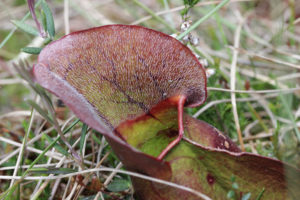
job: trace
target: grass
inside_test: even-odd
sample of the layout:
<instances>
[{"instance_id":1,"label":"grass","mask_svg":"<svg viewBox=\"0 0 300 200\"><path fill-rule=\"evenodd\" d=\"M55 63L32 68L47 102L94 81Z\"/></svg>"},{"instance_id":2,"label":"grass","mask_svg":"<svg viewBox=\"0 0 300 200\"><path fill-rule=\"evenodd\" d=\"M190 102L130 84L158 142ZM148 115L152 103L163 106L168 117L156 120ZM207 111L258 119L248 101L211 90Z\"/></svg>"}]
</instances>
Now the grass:
<instances>
[{"instance_id":1,"label":"grass","mask_svg":"<svg viewBox=\"0 0 300 200\"><path fill-rule=\"evenodd\" d=\"M185 8L182 1L151 0L144 4L137 0L110 0L100 1L92 0L78 1L56 0L49 3L56 27L54 40L62 36L66 33L109 23L140 24L170 34L174 34L181 40L187 33L199 38L199 45L189 45L200 58L208 61L210 69L214 69L215 73L208 79L209 94L206 103L200 107L187 109L188 113L211 124L227 134L235 141L244 144L245 150L251 152L279 159L300 168L300 136L299 132L300 122L300 58L299 54L300 44L299 9L294 1L261 1L247 0L201 1L190 9L188 16L193 22L186 31L180 31L180 26L183 21L180 12ZM25 47L43 47L45 40L28 34L15 28L10 20L20 20L35 26L24 1L16 0L0 3L0 78L0 187L1 197L8 199L134 199L128 171L123 169L122 165L113 153L103 137L83 124L53 96L38 88L32 89L27 82L20 79L12 64L26 59L30 65L36 62L37 56L23 53L20 50ZM63 130L63 141L56 130ZM188 188L172 185L182 189L197 193ZM49 112L49 106L54 108L54 113ZM39 175L41 179L31 178ZM37 92L43 99L37 98ZM240 141L237 132L241 132ZM57 127L53 121L57 121Z\"/></svg>"}]
</instances>

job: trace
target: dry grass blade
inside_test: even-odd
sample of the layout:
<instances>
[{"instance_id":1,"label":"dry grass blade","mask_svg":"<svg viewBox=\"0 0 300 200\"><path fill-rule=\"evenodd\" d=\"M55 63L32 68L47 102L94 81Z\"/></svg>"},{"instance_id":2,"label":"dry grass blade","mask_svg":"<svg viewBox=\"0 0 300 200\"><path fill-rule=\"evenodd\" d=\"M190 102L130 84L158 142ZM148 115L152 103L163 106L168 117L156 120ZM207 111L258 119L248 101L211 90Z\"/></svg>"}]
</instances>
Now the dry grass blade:
<instances>
[{"instance_id":1,"label":"dry grass blade","mask_svg":"<svg viewBox=\"0 0 300 200\"><path fill-rule=\"evenodd\" d=\"M155 178L151 177L141 174L133 172L115 169L110 168L106 168L102 167L104 168L96 168L68 174L64 175L54 176L47 176L49 177L41 176L35 176L37 177L28 176L22 179L27 180L53 180L62 178L66 178L71 176L82 175L87 173L98 172L96 171L111 172L120 173L128 175L147 180L157 183L163 184L172 187L188 192L189 192L205 200L212 200L209 197L199 192L187 187L170 182ZM0 176L1 179L10 179L13 177L11 176ZM15 179L21 179L20 175L15 177Z\"/></svg>"},{"instance_id":2,"label":"dry grass blade","mask_svg":"<svg viewBox=\"0 0 300 200\"><path fill-rule=\"evenodd\" d=\"M238 113L236 103L236 97L235 93L231 93L231 97L232 109L234 117L235 124L238 135L240 145L242 150L245 151L244 143L243 142L241 129L240 127ZM235 90L236 78L236 67L237 63L238 51L234 50L233 52L233 56L231 65L230 82L230 88L231 90ZM242 20L239 12L236 12L236 15L238 19L239 23L236 30L234 37L234 47L237 48L239 47L240 41L240 37L242 26L243 20Z\"/></svg>"}]
</instances>

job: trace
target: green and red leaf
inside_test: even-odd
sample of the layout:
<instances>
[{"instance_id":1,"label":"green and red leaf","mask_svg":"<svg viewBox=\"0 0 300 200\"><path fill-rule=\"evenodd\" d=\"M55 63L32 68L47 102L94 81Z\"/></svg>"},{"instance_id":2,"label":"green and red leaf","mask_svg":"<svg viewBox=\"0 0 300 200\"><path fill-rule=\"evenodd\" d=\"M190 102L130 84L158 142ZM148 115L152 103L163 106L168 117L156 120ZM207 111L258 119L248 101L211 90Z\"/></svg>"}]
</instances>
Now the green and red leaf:
<instances>
[{"instance_id":1,"label":"green and red leaf","mask_svg":"<svg viewBox=\"0 0 300 200\"><path fill-rule=\"evenodd\" d=\"M183 106L196 106L202 104L206 98L206 79L204 70L191 51L174 38L153 30L137 26L115 25L110 25L78 32L68 35L57 41L53 42L42 50L37 63L32 70L37 82L63 100L82 121L103 134L127 169L183 185L192 188L209 196L213 199L225 199L228 192L231 188L231 176L235 176L240 196L250 192L253 200L265 189L261 199L291 199L300 195L299 191L296 187L300 184L300 171L277 160L243 152L228 138L215 128L203 122L183 114ZM191 193L136 178L132 178L136 193L141 199L200 199ZM178 133L184 131L184 138L161 157L161 152L178 138Z\"/></svg>"},{"instance_id":2,"label":"green and red leaf","mask_svg":"<svg viewBox=\"0 0 300 200\"><path fill-rule=\"evenodd\" d=\"M168 153L164 160L170 165L171 171L171 176L168 180L175 183L186 186L201 192L213 199L226 199L227 194L231 189L231 177L236 176L235 182L239 185L237 192L241 198L243 194L251 192L251 199L256 199L264 187L264 192L261 199L296 199L300 194L298 187L300 183L300 171L277 160L249 153L241 152L239 148L228 138L215 128L203 122L186 115L184 116L185 138L181 142ZM178 130L177 121L177 110L175 105L167 100L154 107L151 111L151 115L145 115L133 120L123 123L116 129L121 136L130 144L146 154L156 157L159 153L168 143L176 138ZM140 199L200 199L193 194L169 187L136 178L132 178L135 190Z\"/></svg>"},{"instance_id":3,"label":"green and red leaf","mask_svg":"<svg viewBox=\"0 0 300 200\"><path fill-rule=\"evenodd\" d=\"M87 107L89 111L93 110L94 116L106 124L107 128L114 128L127 119L133 119L147 112L155 105L163 100L174 96L183 95L187 97L186 105L195 106L202 104L206 98L206 78L204 69L189 49L174 38L156 31L138 26L109 25L70 34L57 41L51 43L39 54L38 63L34 67L34 74L37 82L64 100L80 118L85 118ZM83 103L87 104L81 109L76 106ZM92 124L88 119L86 124ZM74 100L79 97L83 100Z\"/></svg>"}]
</instances>

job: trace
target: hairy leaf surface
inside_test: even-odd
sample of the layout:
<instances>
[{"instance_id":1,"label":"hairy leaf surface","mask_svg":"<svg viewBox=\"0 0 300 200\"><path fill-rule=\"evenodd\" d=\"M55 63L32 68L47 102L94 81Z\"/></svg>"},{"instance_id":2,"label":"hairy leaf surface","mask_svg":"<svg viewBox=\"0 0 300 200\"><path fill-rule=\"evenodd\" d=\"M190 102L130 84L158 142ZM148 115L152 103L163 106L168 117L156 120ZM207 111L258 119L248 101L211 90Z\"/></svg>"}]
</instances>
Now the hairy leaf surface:
<instances>
[{"instance_id":1,"label":"hairy leaf surface","mask_svg":"<svg viewBox=\"0 0 300 200\"><path fill-rule=\"evenodd\" d=\"M213 199L226 199L226 194L231 188L230 176L234 175L239 186L238 191L240 195L250 192L253 199L258 196L263 188L266 188L261 199L287 199L300 196L299 190L295 187L300 184L299 171L276 160L242 152L233 142L213 127L187 115L183 116L185 138L178 143L161 161L156 158L165 147L178 136L178 103L175 96L186 96L185 106L196 106L202 104L206 98L206 79L204 70L190 50L175 39L162 33L138 26L110 25L70 34L44 48L39 55L38 62L33 69L33 73L37 82L63 100L82 121L103 134L127 169L190 187L206 194ZM136 194L142 199L200 199L190 193L163 185L139 179L133 178Z\"/></svg>"},{"instance_id":2,"label":"hairy leaf surface","mask_svg":"<svg viewBox=\"0 0 300 200\"><path fill-rule=\"evenodd\" d=\"M147 112L155 105L165 99L179 95L187 96L186 105L195 106L203 103L206 98L206 76L203 68L190 50L175 39L167 35L153 30L138 26L114 25L109 25L70 34L57 41L53 42L42 50L38 59L38 64L34 66L34 74L38 83L63 99L74 111L81 118L85 118L87 107L93 111L93 116L105 124L111 130L125 120L133 119ZM77 106L79 102L78 98L81 98L80 102L86 104L82 107ZM86 121L87 124L93 124Z\"/></svg>"}]
</instances>

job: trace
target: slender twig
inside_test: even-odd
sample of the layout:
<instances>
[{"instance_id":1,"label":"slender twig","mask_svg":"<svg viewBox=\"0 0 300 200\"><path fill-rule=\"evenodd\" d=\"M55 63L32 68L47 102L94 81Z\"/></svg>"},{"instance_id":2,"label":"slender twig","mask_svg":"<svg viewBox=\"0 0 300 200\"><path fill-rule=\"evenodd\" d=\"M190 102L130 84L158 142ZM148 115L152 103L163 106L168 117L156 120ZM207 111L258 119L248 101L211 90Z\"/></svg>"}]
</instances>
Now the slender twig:
<instances>
[{"instance_id":1,"label":"slender twig","mask_svg":"<svg viewBox=\"0 0 300 200\"><path fill-rule=\"evenodd\" d=\"M54 176L48 177L50 176L44 177L46 176L34 176L36 177L31 176L23 177L19 176L13 177L15 178L19 180L23 179L26 180L40 180L38 179L45 180L54 180L60 178L65 178L78 175L82 175L86 173L90 173L99 171L114 172L115 172L132 176L146 180L152 181L153 182L162 184L191 193L205 200L211 200L211 198L210 198L204 194L197 191L188 187L171 182L166 181L148 176L141 174L129 171L119 170L118 169L102 167L103 168L95 168L72 173L68 174ZM4 180L11 179L12 177L13 176L6 176L0 175L0 179L6 179Z\"/></svg>"},{"instance_id":2,"label":"slender twig","mask_svg":"<svg viewBox=\"0 0 300 200\"><path fill-rule=\"evenodd\" d=\"M102 192L98 192L94 199L95 200L99 200L99 198L102 200L104 200L104 198L102 194Z\"/></svg>"},{"instance_id":3,"label":"slender twig","mask_svg":"<svg viewBox=\"0 0 300 200\"><path fill-rule=\"evenodd\" d=\"M50 180L47 180L47 181L43 183L43 184L37 193L30 199L34 200L37 199L43 190L43 188L44 188L48 185ZM66 156L63 156L60 160L60 162L56 165L56 169L57 168L61 167L64 163L66 159ZM79 137L74 143L72 146L72 149L79 143L80 139ZM52 198L54 195L52 191L51 196ZM90 131L87 136L88 138L90 133ZM48 175L51 176L53 176L53 174ZM55 180L57 181L61 180L59 179ZM71 151L70 149L69 151Z\"/></svg>"},{"instance_id":4,"label":"slender twig","mask_svg":"<svg viewBox=\"0 0 300 200\"><path fill-rule=\"evenodd\" d=\"M0 136L0 141L7 142L5 143L10 144L21 148L21 152L22 150L23 145L21 143L15 142L6 138ZM59 159L58 160L62 157L62 154L56 152L50 153L51 152L47 152L45 155L49 157L51 157L55 159ZM26 147L27 151L31 151L37 153L37 154L41 154L43 151L32 147L27 146L29 147Z\"/></svg>"},{"instance_id":5,"label":"slender twig","mask_svg":"<svg viewBox=\"0 0 300 200\"><path fill-rule=\"evenodd\" d=\"M29 141L28 140L27 145L30 145L39 140L44 134L48 134L49 133L53 130L54 130L54 127L50 127L50 128L41 133L33 138ZM10 155L6 155L2 158L1 156L0 158L4 160L2 160L0 161L0 165L1 165L7 161L9 159L15 155L20 151L20 148L17 149L9 154ZM64 129L64 127L75 117L73 116L71 117L63 124L62 129ZM32 148L28 146L27 148L28 150ZM15 146L17 146L16 144Z\"/></svg>"},{"instance_id":6,"label":"slender twig","mask_svg":"<svg viewBox=\"0 0 300 200\"><path fill-rule=\"evenodd\" d=\"M18 154L21 149L22 148L17 145L14 145L19 147L19 148L8 154L4 154L6 155L0 158L3 160L0 161L0 165L1 165L11 158L17 154ZM55 129L52 127L46 130L42 133L34 137L34 138L27 142L27 145L29 145L37 141L41 138L43 134L46 134L50 132ZM31 147L27 146L27 150L30 150ZM9 139L5 138L3 139L7 139L7 140ZM17 144L19 144L18 142Z\"/></svg>"},{"instance_id":7,"label":"slender twig","mask_svg":"<svg viewBox=\"0 0 300 200\"><path fill-rule=\"evenodd\" d=\"M178 31L175 29L171 26L163 19L157 15L149 8L141 2L138 0L133 0L134 3L139 6L147 12L154 18L158 21L166 26L170 31L174 32Z\"/></svg>"},{"instance_id":8,"label":"slender twig","mask_svg":"<svg viewBox=\"0 0 300 200\"><path fill-rule=\"evenodd\" d=\"M161 15L168 14L170 13L179 11L184 9L186 7L184 6L180 6L167 10L160 11L155 13L155 15L159 16ZM217 1L208 1L200 2L193 7L198 7L212 5L217 4L221 2L223 2L219 0ZM148 20L152 18L152 16L150 15L141 18L129 24L134 25L141 24L143 22ZM231 0L229 3L241 2L254 1L256 0Z\"/></svg>"},{"instance_id":9,"label":"slender twig","mask_svg":"<svg viewBox=\"0 0 300 200\"><path fill-rule=\"evenodd\" d=\"M17 84L21 83L22 84L27 84L27 82L22 79L17 78L13 78L11 79L0 79L0 85L4 85Z\"/></svg>"},{"instance_id":10,"label":"slender twig","mask_svg":"<svg viewBox=\"0 0 300 200\"><path fill-rule=\"evenodd\" d=\"M171 27L175 27L172 14L171 12L167 12L169 13L165 16L165 20L171 24ZM169 11L170 10L169 3L167 0L163 0L164 8L165 6L165 11Z\"/></svg>"},{"instance_id":11,"label":"slender twig","mask_svg":"<svg viewBox=\"0 0 300 200\"><path fill-rule=\"evenodd\" d=\"M251 135L250 132L252 128L256 126L259 122L260 121L256 120L255 121L249 124L245 127L244 132L245 136L249 137ZM257 154L257 151L254 146L254 142L251 140L250 139L249 144L253 153ZM245 141L244 139L243 137L243 141Z\"/></svg>"},{"instance_id":12,"label":"slender twig","mask_svg":"<svg viewBox=\"0 0 300 200\"><path fill-rule=\"evenodd\" d=\"M224 0L214 8L208 13L204 16L194 23L185 31L178 36L177 37L178 40L180 40L185 36L198 27L199 25L205 21L221 8L227 4L230 0Z\"/></svg>"},{"instance_id":13,"label":"slender twig","mask_svg":"<svg viewBox=\"0 0 300 200\"><path fill-rule=\"evenodd\" d=\"M21 149L18 156L17 161L15 165L15 170L14 168L13 176L16 176L19 169L20 164L23 159L23 155L27 144L26 145L28 137L31 130L34 119L35 113L35 111L32 107L31 114L32 112L30 119L29 126L23 139L22 146L21 144ZM10 185L11 188L14 183L14 179L12 179ZM39 101L39 98L36 100Z\"/></svg>"},{"instance_id":14,"label":"slender twig","mask_svg":"<svg viewBox=\"0 0 300 200\"><path fill-rule=\"evenodd\" d=\"M69 0L64 0L64 17L65 33L66 35L70 33L70 29L69 16Z\"/></svg>"},{"instance_id":15,"label":"slender twig","mask_svg":"<svg viewBox=\"0 0 300 200\"><path fill-rule=\"evenodd\" d=\"M89 174L85 176L83 181L82 181L84 185L87 184L88 180L89 180L90 174ZM83 190L84 187L81 187L77 192L75 195L75 199L77 199L77 198ZM106 159L110 152L106 154L108 155L102 159L96 166L96 167L100 167L103 161ZM88 131L88 134L87 134L85 139L89 138L89 137L92 132L90 131ZM75 147L78 141L79 143L80 141L80 137L74 144L73 146ZM72 196L67 197L70 199L72 199ZM84 154L81 156L84 157Z\"/></svg>"},{"instance_id":16,"label":"slender twig","mask_svg":"<svg viewBox=\"0 0 300 200\"><path fill-rule=\"evenodd\" d=\"M218 100L212 101L208 103L199 109L193 116L195 118L199 117L201 114L213 106L222 103L227 103L231 102L231 99L220 99L222 100ZM237 97L236 102L241 102L258 101L259 99L260 98L271 98L278 97L278 94L271 94L273 93L266 95L262 97L257 97L242 98L238 98ZM288 93L288 90L287 92L284 93Z\"/></svg>"},{"instance_id":17,"label":"slender twig","mask_svg":"<svg viewBox=\"0 0 300 200\"><path fill-rule=\"evenodd\" d=\"M106 186L110 183L113 178L117 173L118 172L112 172L108 177L103 184L105 186ZM120 162L116 167L115 169L119 169L124 166L123 165L123 164Z\"/></svg>"},{"instance_id":18,"label":"slender twig","mask_svg":"<svg viewBox=\"0 0 300 200\"><path fill-rule=\"evenodd\" d=\"M276 58L272 58L262 55L250 52L241 48L235 47L233 47L237 49L236 50L246 54L252 57L256 57L262 59L272 62L282 65L284 65L292 68L299 69L300 69L300 65L298 65L284 61L280 60ZM232 48L231 46L230 48Z\"/></svg>"},{"instance_id":19,"label":"slender twig","mask_svg":"<svg viewBox=\"0 0 300 200\"><path fill-rule=\"evenodd\" d=\"M234 120L236 127L237 132L238 134L239 142L241 146L242 151L245 151L244 144L243 142L241 129L240 127L238 113L236 103L236 95L235 93L231 93L232 113L233 111ZM237 63L238 51L237 50L233 50L233 54L231 66L230 81L230 88L231 90L235 90L236 78L236 67ZM240 36L242 25L242 21L239 21L239 25L237 27L234 37L234 47L237 48L239 47L240 41ZM237 14L239 17L239 13L237 10Z\"/></svg>"},{"instance_id":20,"label":"slender twig","mask_svg":"<svg viewBox=\"0 0 300 200\"><path fill-rule=\"evenodd\" d=\"M61 137L58 137L48 145L44 150L44 151L40 153L36 159L32 162L31 163L27 170L21 175L23 176L19 176L18 181L16 181L12 187L8 189L0 195L0 199L4 197L8 197L9 198L12 194L13 192L20 183L26 176L33 167L50 149L54 147L57 142L60 138ZM70 125L70 129L71 128L76 124L77 124L79 120L77 120ZM69 131L69 129L66 129L66 131Z\"/></svg>"},{"instance_id":21,"label":"slender twig","mask_svg":"<svg viewBox=\"0 0 300 200\"><path fill-rule=\"evenodd\" d=\"M56 115L53 109L53 108L45 98L46 97L42 96L41 97L45 105L52 116L52 117L54 124L55 128L57 131L59 135L69 149L76 162L77 162L82 169L84 169L84 165L81 158L77 153L72 147L69 143L66 138L62 132L58 122L56 118Z\"/></svg>"},{"instance_id":22,"label":"slender twig","mask_svg":"<svg viewBox=\"0 0 300 200\"><path fill-rule=\"evenodd\" d=\"M300 87L291 88L283 89L279 89L263 90L235 90L220 88L211 87L207 87L207 90L212 91L228 92L231 93L237 93L254 94L259 94L274 93L278 93L285 92L290 91L288 92L299 91L300 89Z\"/></svg>"},{"instance_id":23,"label":"slender twig","mask_svg":"<svg viewBox=\"0 0 300 200\"><path fill-rule=\"evenodd\" d=\"M97 158L97 163L99 163L101 159L102 153L102 152L105 147L106 140L105 137L102 136L101 143L99 147ZM101 173L97 172L97 177L100 177L100 174Z\"/></svg>"}]
</instances>

